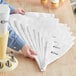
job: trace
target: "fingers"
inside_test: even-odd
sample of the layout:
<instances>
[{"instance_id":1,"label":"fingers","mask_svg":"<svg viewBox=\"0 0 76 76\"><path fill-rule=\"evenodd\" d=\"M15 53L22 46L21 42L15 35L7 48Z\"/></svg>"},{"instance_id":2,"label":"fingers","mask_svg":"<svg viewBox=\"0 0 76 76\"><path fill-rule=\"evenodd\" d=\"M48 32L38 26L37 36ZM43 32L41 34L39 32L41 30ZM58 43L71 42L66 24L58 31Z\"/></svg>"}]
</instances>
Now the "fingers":
<instances>
[{"instance_id":1,"label":"fingers","mask_svg":"<svg viewBox=\"0 0 76 76\"><path fill-rule=\"evenodd\" d=\"M23 15L25 14L25 11L23 9L18 12Z\"/></svg>"},{"instance_id":2,"label":"fingers","mask_svg":"<svg viewBox=\"0 0 76 76\"><path fill-rule=\"evenodd\" d=\"M36 54L32 51L32 52L28 50L27 53L27 57L34 59L34 58Z\"/></svg>"},{"instance_id":3,"label":"fingers","mask_svg":"<svg viewBox=\"0 0 76 76\"><path fill-rule=\"evenodd\" d=\"M20 11L25 12L25 10L23 9Z\"/></svg>"},{"instance_id":4,"label":"fingers","mask_svg":"<svg viewBox=\"0 0 76 76\"><path fill-rule=\"evenodd\" d=\"M28 57L34 59L37 54L27 45L24 45L22 49L22 52L25 57Z\"/></svg>"},{"instance_id":5,"label":"fingers","mask_svg":"<svg viewBox=\"0 0 76 76\"><path fill-rule=\"evenodd\" d=\"M21 8L18 8L14 10L13 13L16 14L20 14L24 15L25 14L25 10Z\"/></svg>"},{"instance_id":6,"label":"fingers","mask_svg":"<svg viewBox=\"0 0 76 76\"><path fill-rule=\"evenodd\" d=\"M18 10L20 14L24 15L25 14L25 10L23 8L19 8Z\"/></svg>"},{"instance_id":7,"label":"fingers","mask_svg":"<svg viewBox=\"0 0 76 76\"><path fill-rule=\"evenodd\" d=\"M31 49L30 50L31 54L33 55L37 55L37 53Z\"/></svg>"}]
</instances>

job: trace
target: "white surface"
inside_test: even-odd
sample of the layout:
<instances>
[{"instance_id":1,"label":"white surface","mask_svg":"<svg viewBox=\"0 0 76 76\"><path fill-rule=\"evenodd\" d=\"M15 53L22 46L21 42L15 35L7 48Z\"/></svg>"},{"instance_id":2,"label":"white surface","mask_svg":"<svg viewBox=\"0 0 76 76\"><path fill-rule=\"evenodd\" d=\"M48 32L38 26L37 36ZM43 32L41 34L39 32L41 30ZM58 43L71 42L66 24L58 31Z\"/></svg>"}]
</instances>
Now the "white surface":
<instances>
[{"instance_id":1,"label":"white surface","mask_svg":"<svg viewBox=\"0 0 76 76\"><path fill-rule=\"evenodd\" d=\"M71 31L70 33L70 28L66 25L68 24L59 23L59 19L55 18L55 15L51 14L53 15L45 13L44 13L27 12L26 15L23 16L18 14L19 15L12 15L10 18L10 23L11 25L16 31L26 42L30 47L31 45L31 48L37 52L37 57L36 55L35 59L37 62L41 70L41 71L45 71L46 68L48 64L52 63L54 61L62 56L71 48L74 43L74 39L75 39L72 35L71 37L72 33Z\"/></svg>"}]
</instances>

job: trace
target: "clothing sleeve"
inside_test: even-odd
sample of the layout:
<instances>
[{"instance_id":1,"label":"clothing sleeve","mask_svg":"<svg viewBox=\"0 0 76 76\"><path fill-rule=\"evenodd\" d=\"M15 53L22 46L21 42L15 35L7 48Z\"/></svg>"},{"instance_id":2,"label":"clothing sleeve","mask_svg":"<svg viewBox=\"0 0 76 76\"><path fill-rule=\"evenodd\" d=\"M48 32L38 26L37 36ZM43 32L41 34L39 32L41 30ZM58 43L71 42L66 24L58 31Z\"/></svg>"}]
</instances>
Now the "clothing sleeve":
<instances>
[{"instance_id":1,"label":"clothing sleeve","mask_svg":"<svg viewBox=\"0 0 76 76\"><path fill-rule=\"evenodd\" d=\"M24 45L25 45L25 41L18 36L15 32L11 26L8 27L9 32L8 43L8 47L12 49L17 51L21 50Z\"/></svg>"},{"instance_id":2,"label":"clothing sleeve","mask_svg":"<svg viewBox=\"0 0 76 76\"><path fill-rule=\"evenodd\" d=\"M9 6L10 10L10 15L14 10L15 8L14 7L3 0L2 0L2 4L7 4Z\"/></svg>"}]
</instances>

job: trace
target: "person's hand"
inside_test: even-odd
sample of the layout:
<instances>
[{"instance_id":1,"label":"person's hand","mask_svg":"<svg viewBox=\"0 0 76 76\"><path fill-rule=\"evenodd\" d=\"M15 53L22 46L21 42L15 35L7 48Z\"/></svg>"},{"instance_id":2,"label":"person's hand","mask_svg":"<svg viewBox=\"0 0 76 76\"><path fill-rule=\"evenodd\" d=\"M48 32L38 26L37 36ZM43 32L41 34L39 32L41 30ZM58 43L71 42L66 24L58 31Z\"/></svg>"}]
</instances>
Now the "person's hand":
<instances>
[{"instance_id":1,"label":"person's hand","mask_svg":"<svg viewBox=\"0 0 76 76\"><path fill-rule=\"evenodd\" d=\"M28 45L24 45L22 49L21 48L22 54L26 57L28 57L33 59L35 55L37 55Z\"/></svg>"},{"instance_id":2,"label":"person's hand","mask_svg":"<svg viewBox=\"0 0 76 76\"><path fill-rule=\"evenodd\" d=\"M25 14L25 10L22 8L15 8L12 14L20 14L24 15Z\"/></svg>"}]
</instances>

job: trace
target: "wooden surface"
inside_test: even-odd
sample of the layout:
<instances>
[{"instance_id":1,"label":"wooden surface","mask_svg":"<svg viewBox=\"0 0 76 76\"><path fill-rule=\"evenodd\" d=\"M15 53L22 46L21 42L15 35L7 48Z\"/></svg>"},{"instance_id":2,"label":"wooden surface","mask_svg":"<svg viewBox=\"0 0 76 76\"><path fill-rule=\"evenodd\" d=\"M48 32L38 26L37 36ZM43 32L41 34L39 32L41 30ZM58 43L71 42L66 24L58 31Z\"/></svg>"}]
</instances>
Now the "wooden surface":
<instances>
[{"instance_id":1,"label":"wooden surface","mask_svg":"<svg viewBox=\"0 0 76 76\"><path fill-rule=\"evenodd\" d=\"M25 58L21 55L19 54L15 54L19 62L19 63L18 67L14 70L10 72L2 73L0 73L0 76L76 76L76 42L75 44L65 55L54 62L52 64L48 65L48 66L45 72L40 72L39 68L38 67L38 66L35 61L31 59ZM69 0L65 0L65 3L61 6L60 7L60 8L54 10L52 9L46 8L41 5L39 0L7 0L7 2L8 2L16 7L21 7L25 9L26 11L30 11L43 12L55 13L56 14L56 18L57 16L60 20L60 22L67 23L69 27L70 26L71 27L71 31L73 31L73 35L76 35L76 24L75 19L73 14L72 9L70 5L70 1Z\"/></svg>"}]
</instances>

